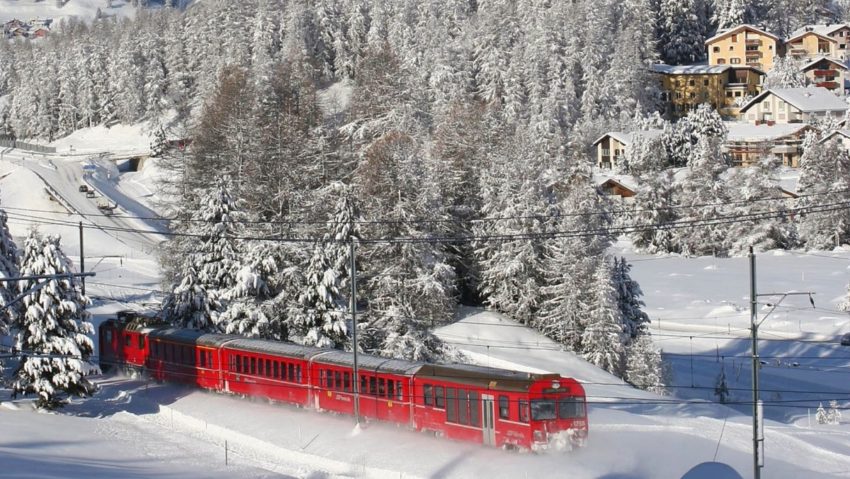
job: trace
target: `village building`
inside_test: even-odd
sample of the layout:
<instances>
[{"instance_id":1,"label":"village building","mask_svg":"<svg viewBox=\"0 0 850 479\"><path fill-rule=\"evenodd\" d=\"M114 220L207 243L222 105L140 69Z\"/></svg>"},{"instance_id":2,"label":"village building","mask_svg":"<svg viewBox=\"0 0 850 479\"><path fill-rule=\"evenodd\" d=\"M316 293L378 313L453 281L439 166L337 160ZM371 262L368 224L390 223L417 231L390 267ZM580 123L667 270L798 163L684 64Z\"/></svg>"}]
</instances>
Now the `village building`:
<instances>
[{"instance_id":1,"label":"village building","mask_svg":"<svg viewBox=\"0 0 850 479\"><path fill-rule=\"evenodd\" d=\"M771 124L800 123L831 118L837 121L842 120L849 106L846 102L825 88L813 87L800 88L772 89L763 92L754 98L740 109L741 118L750 123L757 124L764 123Z\"/></svg>"},{"instance_id":2,"label":"village building","mask_svg":"<svg viewBox=\"0 0 850 479\"><path fill-rule=\"evenodd\" d=\"M784 55L784 42L777 36L751 25L741 25L736 27L720 31L714 36L704 41L708 51L709 65L751 66L763 71L770 70L773 66L775 57Z\"/></svg>"},{"instance_id":3,"label":"village building","mask_svg":"<svg viewBox=\"0 0 850 479\"><path fill-rule=\"evenodd\" d=\"M634 198L637 193L637 188L631 179L623 179L619 178L604 178L596 181L597 187L602 194L618 201L626 203L630 203L634 201Z\"/></svg>"},{"instance_id":4,"label":"village building","mask_svg":"<svg viewBox=\"0 0 850 479\"><path fill-rule=\"evenodd\" d=\"M660 64L651 65L651 71L659 75L662 92L661 98L667 114L679 118L704 103L708 103L725 117L736 118L740 107L750 99L760 93L764 72L754 67L735 67L728 65L689 65L675 66Z\"/></svg>"},{"instance_id":5,"label":"village building","mask_svg":"<svg viewBox=\"0 0 850 479\"><path fill-rule=\"evenodd\" d=\"M823 143L830 141L836 141L840 143L844 148L850 151L850 130L844 129L840 129L834 131L823 137L820 141Z\"/></svg>"},{"instance_id":6,"label":"village building","mask_svg":"<svg viewBox=\"0 0 850 479\"><path fill-rule=\"evenodd\" d=\"M786 41L785 50L790 57L797 59L811 59L822 56L827 56L843 62L848 60L850 47L850 24L841 24L819 25L807 25L793 32Z\"/></svg>"},{"instance_id":7,"label":"village building","mask_svg":"<svg viewBox=\"0 0 850 479\"><path fill-rule=\"evenodd\" d=\"M661 130L647 130L628 133L622 132L611 132L607 133L595 141L593 145L597 150L597 166L606 169L611 169L619 165L623 156L635 137L640 136L647 139L651 139L659 137L664 132Z\"/></svg>"},{"instance_id":8,"label":"village building","mask_svg":"<svg viewBox=\"0 0 850 479\"><path fill-rule=\"evenodd\" d=\"M828 89L837 95L845 96L848 88L847 82L847 74L848 68L846 64L833 58L823 57L817 57L801 65L800 69L814 86Z\"/></svg>"},{"instance_id":9,"label":"village building","mask_svg":"<svg viewBox=\"0 0 850 479\"><path fill-rule=\"evenodd\" d=\"M754 124L735 122L727 122L728 135L722 149L729 157L733 166L745 167L757 164L762 159L770 155L777 157L784 166L798 167L802 152L802 143L806 133L814 128L810 125L801 123L769 124Z\"/></svg>"}]
</instances>

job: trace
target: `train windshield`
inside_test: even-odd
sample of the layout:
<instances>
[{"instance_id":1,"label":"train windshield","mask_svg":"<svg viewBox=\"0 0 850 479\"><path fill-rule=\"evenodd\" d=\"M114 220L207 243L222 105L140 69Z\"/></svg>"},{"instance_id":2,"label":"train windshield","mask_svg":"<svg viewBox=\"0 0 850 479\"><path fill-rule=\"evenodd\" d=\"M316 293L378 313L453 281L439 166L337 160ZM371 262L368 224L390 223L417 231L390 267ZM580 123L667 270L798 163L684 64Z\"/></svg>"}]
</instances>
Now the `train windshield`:
<instances>
[{"instance_id":1,"label":"train windshield","mask_svg":"<svg viewBox=\"0 0 850 479\"><path fill-rule=\"evenodd\" d=\"M552 399L540 399L536 400L531 400L531 406L532 420L536 421L556 419L556 402Z\"/></svg>"},{"instance_id":2,"label":"train windshield","mask_svg":"<svg viewBox=\"0 0 850 479\"><path fill-rule=\"evenodd\" d=\"M574 397L567 397L558 400L558 414L561 419L570 419L583 418L585 415L585 403L582 398Z\"/></svg>"}]
</instances>

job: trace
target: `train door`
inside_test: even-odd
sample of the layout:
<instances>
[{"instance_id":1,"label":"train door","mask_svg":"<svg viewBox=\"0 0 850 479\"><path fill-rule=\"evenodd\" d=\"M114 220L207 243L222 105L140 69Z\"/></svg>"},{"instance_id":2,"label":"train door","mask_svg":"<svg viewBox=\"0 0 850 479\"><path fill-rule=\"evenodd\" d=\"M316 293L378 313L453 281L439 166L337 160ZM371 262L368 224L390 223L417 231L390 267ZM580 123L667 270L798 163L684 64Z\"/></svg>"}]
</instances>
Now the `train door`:
<instances>
[{"instance_id":1,"label":"train door","mask_svg":"<svg viewBox=\"0 0 850 479\"><path fill-rule=\"evenodd\" d=\"M483 445L496 446L495 431L495 419L494 396L485 394L481 396L482 400Z\"/></svg>"}]
</instances>

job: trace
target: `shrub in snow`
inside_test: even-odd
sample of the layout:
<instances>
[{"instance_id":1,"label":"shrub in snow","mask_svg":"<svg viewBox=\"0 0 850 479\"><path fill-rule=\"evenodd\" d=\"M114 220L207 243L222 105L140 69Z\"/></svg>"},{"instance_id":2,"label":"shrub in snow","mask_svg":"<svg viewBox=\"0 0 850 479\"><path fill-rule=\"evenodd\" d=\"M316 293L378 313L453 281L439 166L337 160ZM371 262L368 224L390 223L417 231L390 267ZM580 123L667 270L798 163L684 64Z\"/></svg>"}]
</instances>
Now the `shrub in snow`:
<instances>
[{"instance_id":1,"label":"shrub in snow","mask_svg":"<svg viewBox=\"0 0 850 479\"><path fill-rule=\"evenodd\" d=\"M826 424L830 423L830 416L823 406L820 402L816 414L816 420L818 424Z\"/></svg>"},{"instance_id":2,"label":"shrub in snow","mask_svg":"<svg viewBox=\"0 0 850 479\"><path fill-rule=\"evenodd\" d=\"M714 394L718 397L719 402L726 403L730 396L730 392L728 387L727 382L725 371L725 367L721 367L721 370L717 377Z\"/></svg>"},{"instance_id":3,"label":"shrub in snow","mask_svg":"<svg viewBox=\"0 0 850 479\"><path fill-rule=\"evenodd\" d=\"M14 327L18 331L16 346L24 354L15 372L12 387L14 394L34 394L38 396L36 406L44 408L55 408L65 403L65 395L88 396L97 388L85 377L98 369L88 361L93 351L93 342L89 335L95 333L85 307L89 300L81 294L74 278L66 276L42 280L19 281L18 287L21 294L25 294L20 315ZM36 231L32 231L27 239L21 261L20 270L21 275L59 275L72 273L71 263L61 250L58 236L41 237Z\"/></svg>"}]
</instances>

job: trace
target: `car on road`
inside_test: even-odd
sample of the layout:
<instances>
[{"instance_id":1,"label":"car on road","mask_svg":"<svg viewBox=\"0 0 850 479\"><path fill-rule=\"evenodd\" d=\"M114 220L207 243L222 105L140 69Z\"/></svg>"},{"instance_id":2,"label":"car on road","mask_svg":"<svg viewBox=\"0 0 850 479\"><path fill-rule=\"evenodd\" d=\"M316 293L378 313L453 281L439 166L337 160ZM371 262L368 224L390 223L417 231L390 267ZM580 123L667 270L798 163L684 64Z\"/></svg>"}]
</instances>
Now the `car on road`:
<instances>
[{"instance_id":1,"label":"car on road","mask_svg":"<svg viewBox=\"0 0 850 479\"><path fill-rule=\"evenodd\" d=\"M86 197L89 198L95 198L96 196L95 192L93 189L89 189L86 193Z\"/></svg>"},{"instance_id":2,"label":"car on road","mask_svg":"<svg viewBox=\"0 0 850 479\"><path fill-rule=\"evenodd\" d=\"M846 346L850 346L850 333L845 333L841 338L840 343L841 345Z\"/></svg>"},{"instance_id":3,"label":"car on road","mask_svg":"<svg viewBox=\"0 0 850 479\"><path fill-rule=\"evenodd\" d=\"M85 193L89 191L89 187L85 184L81 184L78 189L79 191Z\"/></svg>"}]
</instances>

